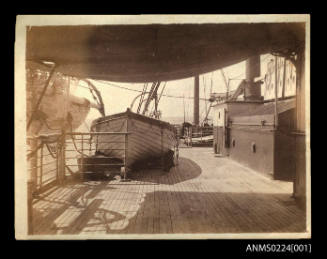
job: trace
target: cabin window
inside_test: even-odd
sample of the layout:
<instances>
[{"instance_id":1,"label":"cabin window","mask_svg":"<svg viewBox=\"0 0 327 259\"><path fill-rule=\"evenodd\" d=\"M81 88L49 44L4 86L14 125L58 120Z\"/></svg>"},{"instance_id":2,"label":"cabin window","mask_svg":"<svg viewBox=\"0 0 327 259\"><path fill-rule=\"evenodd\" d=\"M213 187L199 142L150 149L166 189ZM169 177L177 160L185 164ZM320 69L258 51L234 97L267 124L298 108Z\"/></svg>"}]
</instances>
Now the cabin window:
<instances>
[{"instance_id":1,"label":"cabin window","mask_svg":"<svg viewBox=\"0 0 327 259\"><path fill-rule=\"evenodd\" d=\"M218 118L220 119L220 111L218 114Z\"/></svg>"},{"instance_id":2,"label":"cabin window","mask_svg":"<svg viewBox=\"0 0 327 259\"><path fill-rule=\"evenodd\" d=\"M236 142L234 138L232 141L232 146L235 147Z\"/></svg>"}]
</instances>

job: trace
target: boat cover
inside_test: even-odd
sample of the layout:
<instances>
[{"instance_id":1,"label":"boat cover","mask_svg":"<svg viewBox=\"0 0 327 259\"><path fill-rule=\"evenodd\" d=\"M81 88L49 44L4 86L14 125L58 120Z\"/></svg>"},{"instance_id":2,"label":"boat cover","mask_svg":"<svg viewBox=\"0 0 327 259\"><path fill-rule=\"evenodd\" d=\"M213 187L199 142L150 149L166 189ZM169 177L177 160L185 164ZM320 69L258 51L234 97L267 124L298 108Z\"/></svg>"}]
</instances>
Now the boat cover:
<instances>
[{"instance_id":1,"label":"boat cover","mask_svg":"<svg viewBox=\"0 0 327 259\"><path fill-rule=\"evenodd\" d=\"M26 60L55 62L58 70L66 74L78 77L121 82L147 82L177 80L216 70L242 61L252 56L271 52L286 53L296 52L304 43L305 28L303 23L243 23L221 24L161 24L139 25L94 25L72 26L37 26L27 27Z\"/></svg>"}]
</instances>

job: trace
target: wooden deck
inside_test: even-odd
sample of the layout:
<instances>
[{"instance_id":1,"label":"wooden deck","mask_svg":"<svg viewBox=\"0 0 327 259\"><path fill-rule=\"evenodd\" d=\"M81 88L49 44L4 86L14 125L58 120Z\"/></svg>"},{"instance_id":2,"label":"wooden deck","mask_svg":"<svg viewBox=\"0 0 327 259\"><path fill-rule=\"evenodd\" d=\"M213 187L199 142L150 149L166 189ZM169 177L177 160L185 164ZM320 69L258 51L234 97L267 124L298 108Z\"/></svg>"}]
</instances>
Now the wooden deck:
<instances>
[{"instance_id":1,"label":"wooden deck","mask_svg":"<svg viewBox=\"0 0 327 259\"><path fill-rule=\"evenodd\" d=\"M186 148L180 150L180 156L179 165L166 172L159 170L150 170L135 172L129 182L111 181L72 182L62 186L56 186L44 193L34 200L33 206L34 226L34 234L82 234L149 233L230 233L276 232L305 232L305 212L299 209L291 197L292 191L292 183L271 180L257 173L253 172L226 158L215 157L211 148Z\"/></svg>"}]
</instances>

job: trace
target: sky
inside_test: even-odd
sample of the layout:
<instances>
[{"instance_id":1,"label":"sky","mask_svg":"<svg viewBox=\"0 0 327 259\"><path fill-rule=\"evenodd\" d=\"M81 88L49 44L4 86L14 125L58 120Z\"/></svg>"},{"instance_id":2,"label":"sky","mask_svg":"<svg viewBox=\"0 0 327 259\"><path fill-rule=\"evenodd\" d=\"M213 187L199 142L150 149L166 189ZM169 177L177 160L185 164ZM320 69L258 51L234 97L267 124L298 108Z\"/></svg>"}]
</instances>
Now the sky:
<instances>
[{"instance_id":1,"label":"sky","mask_svg":"<svg viewBox=\"0 0 327 259\"><path fill-rule=\"evenodd\" d=\"M163 86L166 83L163 95L177 96L181 98L173 98L162 96L159 105L159 109L162 113L162 119L174 117L184 117L184 110L183 97L184 95L186 121L193 122L193 99L188 99L193 97L194 85L194 77L174 81L162 82L158 91L159 94ZM127 83L90 80L97 88L101 93L105 107L105 113L108 115L126 111L136 96L140 94L138 91L143 91L144 83ZM211 82L212 80L212 92L221 93L226 91L226 86L220 70L216 70L199 76L200 90L200 98L209 98L210 94ZM230 90L236 89L241 80L245 78L245 61L225 68L223 70L227 78L232 79L230 82ZM90 100L92 100L89 90L84 87L77 87L71 91L75 95L85 97ZM261 77L266 73L267 63L273 57L268 54L264 55L261 55ZM202 121L205 116L206 110L210 103L200 99L200 121ZM101 116L99 112L95 109L91 109L86 120L90 121ZM137 111L138 102L139 98L134 104L133 111ZM120 87L132 89L135 91L123 89ZM147 87L150 89L151 84Z\"/></svg>"}]
</instances>

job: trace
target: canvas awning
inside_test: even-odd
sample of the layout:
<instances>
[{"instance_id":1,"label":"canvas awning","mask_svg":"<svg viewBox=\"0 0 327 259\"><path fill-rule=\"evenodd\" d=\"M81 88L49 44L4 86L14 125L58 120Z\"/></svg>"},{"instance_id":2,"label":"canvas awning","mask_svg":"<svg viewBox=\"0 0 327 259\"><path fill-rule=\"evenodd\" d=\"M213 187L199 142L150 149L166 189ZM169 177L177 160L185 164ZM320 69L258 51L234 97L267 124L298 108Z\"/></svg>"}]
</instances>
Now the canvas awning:
<instances>
[{"instance_id":1,"label":"canvas awning","mask_svg":"<svg viewBox=\"0 0 327 259\"><path fill-rule=\"evenodd\" d=\"M253 55L264 54L272 51L279 52L287 52L296 51L304 42L304 24L298 23L274 23L246 24L175 24L161 25L157 24L147 25L113 25L57 26L39 26L27 27L26 59L34 61L50 61L56 63L59 71L69 75L86 78L123 82L142 82L165 81L180 79L212 71L244 60Z\"/></svg>"}]
</instances>

